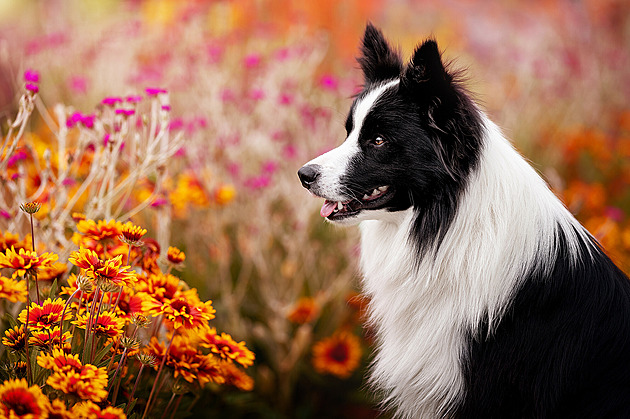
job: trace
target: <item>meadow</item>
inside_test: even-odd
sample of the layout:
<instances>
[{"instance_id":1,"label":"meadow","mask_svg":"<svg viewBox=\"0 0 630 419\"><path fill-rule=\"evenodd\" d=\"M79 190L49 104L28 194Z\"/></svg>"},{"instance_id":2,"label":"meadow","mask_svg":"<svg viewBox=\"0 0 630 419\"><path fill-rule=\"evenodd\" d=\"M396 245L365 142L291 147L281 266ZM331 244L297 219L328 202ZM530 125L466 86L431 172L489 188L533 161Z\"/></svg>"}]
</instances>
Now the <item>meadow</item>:
<instances>
[{"instance_id":1,"label":"meadow","mask_svg":"<svg viewBox=\"0 0 630 419\"><path fill-rule=\"evenodd\" d=\"M360 294L357 229L337 229L322 221L317 210L322 203L303 190L295 174L302 164L343 141L345 113L363 81L354 59L366 21L373 21L407 55L424 38L434 36L454 68L466 69L472 94L624 271L630 269L630 33L630 3L615 0L574 2L532 1L509 2L380 0L333 2L265 1L71 0L44 2L15 0L0 5L0 399L0 417L178 418L191 417L271 418L376 417L380 414L364 379L370 360L371 331L362 322L367 303Z\"/></svg>"}]
</instances>

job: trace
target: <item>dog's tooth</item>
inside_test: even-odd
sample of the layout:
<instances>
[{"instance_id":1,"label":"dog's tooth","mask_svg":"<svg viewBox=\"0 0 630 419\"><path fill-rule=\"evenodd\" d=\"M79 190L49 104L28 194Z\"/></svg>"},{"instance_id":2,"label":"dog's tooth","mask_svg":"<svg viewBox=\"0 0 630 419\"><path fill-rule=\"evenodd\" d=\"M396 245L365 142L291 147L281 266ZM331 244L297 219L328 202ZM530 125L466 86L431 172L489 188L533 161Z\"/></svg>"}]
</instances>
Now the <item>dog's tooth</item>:
<instances>
[{"instance_id":1,"label":"dog's tooth","mask_svg":"<svg viewBox=\"0 0 630 419\"><path fill-rule=\"evenodd\" d=\"M342 202L340 200L337 205L337 209L340 210L342 210L343 206Z\"/></svg>"},{"instance_id":2,"label":"dog's tooth","mask_svg":"<svg viewBox=\"0 0 630 419\"><path fill-rule=\"evenodd\" d=\"M361 199L366 200L370 198L371 197L366 194L364 194L363 198Z\"/></svg>"},{"instance_id":3,"label":"dog's tooth","mask_svg":"<svg viewBox=\"0 0 630 419\"><path fill-rule=\"evenodd\" d=\"M371 195L374 196L379 195L380 193L378 189L374 189Z\"/></svg>"},{"instance_id":4,"label":"dog's tooth","mask_svg":"<svg viewBox=\"0 0 630 419\"><path fill-rule=\"evenodd\" d=\"M377 189L382 192L386 191L388 188L388 186L380 186L382 187L378 187Z\"/></svg>"}]
</instances>

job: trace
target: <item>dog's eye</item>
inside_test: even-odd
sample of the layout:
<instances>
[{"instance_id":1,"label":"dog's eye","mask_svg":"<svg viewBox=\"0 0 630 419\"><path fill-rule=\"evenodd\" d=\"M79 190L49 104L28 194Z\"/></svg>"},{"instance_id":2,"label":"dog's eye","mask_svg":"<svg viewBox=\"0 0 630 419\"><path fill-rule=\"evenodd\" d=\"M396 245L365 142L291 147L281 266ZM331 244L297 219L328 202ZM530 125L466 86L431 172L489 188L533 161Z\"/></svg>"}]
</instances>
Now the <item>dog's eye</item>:
<instances>
[{"instance_id":1,"label":"dog's eye","mask_svg":"<svg viewBox=\"0 0 630 419\"><path fill-rule=\"evenodd\" d=\"M385 144L385 140L380 136L378 136L373 140L373 144L378 147L379 147Z\"/></svg>"}]
</instances>

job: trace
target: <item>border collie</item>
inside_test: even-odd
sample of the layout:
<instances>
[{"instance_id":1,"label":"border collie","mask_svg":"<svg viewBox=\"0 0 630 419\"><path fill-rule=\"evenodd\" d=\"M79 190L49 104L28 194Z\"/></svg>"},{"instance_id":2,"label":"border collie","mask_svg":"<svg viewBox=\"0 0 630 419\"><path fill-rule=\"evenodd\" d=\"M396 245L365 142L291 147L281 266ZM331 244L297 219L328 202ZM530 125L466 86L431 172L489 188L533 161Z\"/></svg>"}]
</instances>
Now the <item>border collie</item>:
<instances>
[{"instance_id":1,"label":"border collie","mask_svg":"<svg viewBox=\"0 0 630 419\"><path fill-rule=\"evenodd\" d=\"M362 284L371 301L369 320L376 328L377 347L370 378L385 406L401 418L630 418L630 281L604 253L594 238L581 226L540 177L466 93L458 74L443 63L436 41L430 39L419 45L409 63L404 66L400 53L389 45L381 31L367 24L358 61L366 79L363 90L355 97L346 121L347 139L338 147L310 161L297 172L302 183L313 195L325 199L320 215L339 225L360 224Z\"/></svg>"}]
</instances>

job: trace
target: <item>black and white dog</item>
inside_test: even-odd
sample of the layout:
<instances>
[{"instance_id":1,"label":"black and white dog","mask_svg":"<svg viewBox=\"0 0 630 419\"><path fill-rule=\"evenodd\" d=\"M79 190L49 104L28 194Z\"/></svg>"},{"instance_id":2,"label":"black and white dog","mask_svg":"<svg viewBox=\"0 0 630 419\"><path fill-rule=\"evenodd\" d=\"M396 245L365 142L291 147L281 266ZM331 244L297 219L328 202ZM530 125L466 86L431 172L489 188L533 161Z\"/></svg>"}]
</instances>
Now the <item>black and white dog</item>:
<instances>
[{"instance_id":1,"label":"black and white dog","mask_svg":"<svg viewBox=\"0 0 630 419\"><path fill-rule=\"evenodd\" d=\"M371 372L371 381L382 394L384 404L402 418L630 418L630 281L604 253L596 241L557 199L534 169L519 155L494 123L473 103L458 79L443 63L436 42L429 40L419 45L407 66L375 26L367 25L359 60L365 79L364 90L355 98L346 121L347 138L340 146L312 160L298 171L301 182L312 194L325 199L320 215L335 223L347 225L360 223L363 287L371 302L370 319L377 331L378 346Z\"/></svg>"}]
</instances>

